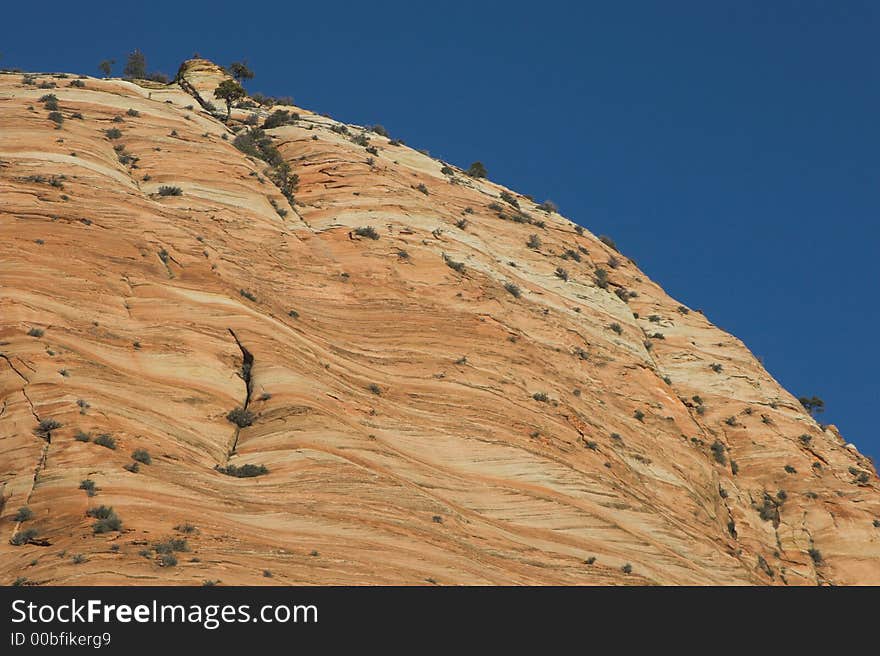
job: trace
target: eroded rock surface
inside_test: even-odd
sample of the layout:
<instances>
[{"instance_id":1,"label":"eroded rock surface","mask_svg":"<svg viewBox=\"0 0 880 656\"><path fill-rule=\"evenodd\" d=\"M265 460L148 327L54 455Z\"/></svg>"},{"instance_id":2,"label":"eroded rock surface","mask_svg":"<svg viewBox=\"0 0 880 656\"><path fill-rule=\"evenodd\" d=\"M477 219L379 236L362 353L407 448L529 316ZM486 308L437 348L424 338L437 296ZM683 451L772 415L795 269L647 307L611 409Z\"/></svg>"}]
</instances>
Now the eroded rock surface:
<instances>
[{"instance_id":1,"label":"eroded rock surface","mask_svg":"<svg viewBox=\"0 0 880 656\"><path fill-rule=\"evenodd\" d=\"M478 180L384 136L294 107L234 108L228 127L204 107L224 72L209 62L195 59L181 68L181 83L150 89L126 81L40 75L0 75L0 579L35 584L428 584L880 584L880 491L873 467L831 427L820 427L738 340L666 294L627 258L565 218L487 180ZM299 180L293 205L278 185L277 169L236 149L232 141L277 108L299 115L292 123L265 131ZM110 505L122 528L96 534L88 510ZM172 535L188 541L173 567L154 547ZM251 478L228 477L215 467L264 465L269 473ZM226 415L238 406L252 415L251 425L235 426ZM56 95L61 127L50 118L44 94ZM130 471L136 449L147 450L151 463ZM94 442L103 433L115 440L115 450ZM21 506L33 517L16 522ZM79 486L93 480L94 497ZM51 419L60 426L36 430Z\"/></svg>"}]
</instances>

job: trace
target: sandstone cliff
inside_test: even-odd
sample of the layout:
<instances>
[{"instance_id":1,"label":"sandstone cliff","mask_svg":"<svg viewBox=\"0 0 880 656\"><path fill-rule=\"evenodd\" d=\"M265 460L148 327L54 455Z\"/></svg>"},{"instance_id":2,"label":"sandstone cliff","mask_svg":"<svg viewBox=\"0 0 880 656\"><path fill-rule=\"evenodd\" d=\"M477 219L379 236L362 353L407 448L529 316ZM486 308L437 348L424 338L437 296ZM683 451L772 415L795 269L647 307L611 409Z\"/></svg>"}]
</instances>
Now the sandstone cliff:
<instances>
[{"instance_id":1,"label":"sandstone cliff","mask_svg":"<svg viewBox=\"0 0 880 656\"><path fill-rule=\"evenodd\" d=\"M179 81L168 86L70 76L0 73L0 582L40 584L374 584L880 584L880 486L873 467L831 427L820 427L739 341L668 295L615 249L548 208L378 134L295 107L239 107L227 127L210 109L223 71L203 59L183 65ZM254 150L244 153L232 142L280 108L296 115L265 133L299 182ZM266 466L265 475L238 479L216 467ZM105 504L122 523L96 533ZM226 417L240 407L241 429Z\"/></svg>"}]
</instances>

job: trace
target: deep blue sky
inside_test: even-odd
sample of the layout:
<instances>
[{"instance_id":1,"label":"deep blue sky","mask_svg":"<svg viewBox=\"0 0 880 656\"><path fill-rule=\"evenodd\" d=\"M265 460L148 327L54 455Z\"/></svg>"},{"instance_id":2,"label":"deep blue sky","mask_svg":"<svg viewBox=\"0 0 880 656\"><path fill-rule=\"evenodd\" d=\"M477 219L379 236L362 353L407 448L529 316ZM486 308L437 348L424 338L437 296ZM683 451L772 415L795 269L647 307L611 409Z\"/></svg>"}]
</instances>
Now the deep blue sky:
<instances>
[{"instance_id":1,"label":"deep blue sky","mask_svg":"<svg viewBox=\"0 0 880 656\"><path fill-rule=\"evenodd\" d=\"M97 61L142 48L150 68L174 75L179 63L196 51L222 64L245 57L257 74L249 90L294 97L300 105L352 123L382 123L393 135L458 165L483 160L493 179L519 191L558 202L564 213L595 232L612 235L622 250L671 293L744 341L787 388L799 395L820 395L829 407L822 420L838 424L846 438L880 460L877 412L880 407L880 316L878 292L880 261L880 127L880 3L865 1L526 2L376 2L295 3L149 2L6 3L0 28L0 66L96 74Z\"/></svg>"}]
</instances>

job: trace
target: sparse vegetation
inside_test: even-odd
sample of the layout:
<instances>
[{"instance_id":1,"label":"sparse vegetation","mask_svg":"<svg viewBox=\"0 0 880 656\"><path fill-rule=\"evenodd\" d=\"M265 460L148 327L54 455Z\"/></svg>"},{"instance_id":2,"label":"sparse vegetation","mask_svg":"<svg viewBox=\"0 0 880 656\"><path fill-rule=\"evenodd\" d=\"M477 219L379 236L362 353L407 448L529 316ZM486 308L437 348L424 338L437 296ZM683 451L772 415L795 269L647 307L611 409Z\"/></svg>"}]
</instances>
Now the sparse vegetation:
<instances>
[{"instance_id":1,"label":"sparse vegetation","mask_svg":"<svg viewBox=\"0 0 880 656\"><path fill-rule=\"evenodd\" d=\"M93 525L93 533L100 534L117 531L120 531L122 527L122 522L115 512L112 507L102 505L88 511L86 515L98 519Z\"/></svg>"},{"instance_id":2,"label":"sparse vegetation","mask_svg":"<svg viewBox=\"0 0 880 656\"><path fill-rule=\"evenodd\" d=\"M618 248L616 244L613 239L609 237L604 235L599 235L598 240L613 250L618 251Z\"/></svg>"},{"instance_id":3,"label":"sparse vegetation","mask_svg":"<svg viewBox=\"0 0 880 656\"><path fill-rule=\"evenodd\" d=\"M28 330L27 335L32 337L41 338L44 334L44 330L40 328L33 327Z\"/></svg>"},{"instance_id":4,"label":"sparse vegetation","mask_svg":"<svg viewBox=\"0 0 880 656\"><path fill-rule=\"evenodd\" d=\"M288 110L283 110L279 109L272 112L265 120L262 127L264 130L292 124L299 120L299 115Z\"/></svg>"},{"instance_id":5,"label":"sparse vegetation","mask_svg":"<svg viewBox=\"0 0 880 656\"><path fill-rule=\"evenodd\" d=\"M463 274L465 270L465 266L464 263L455 261L453 260L445 254L443 254L443 259L446 264L452 269L458 273Z\"/></svg>"},{"instance_id":6,"label":"sparse vegetation","mask_svg":"<svg viewBox=\"0 0 880 656\"><path fill-rule=\"evenodd\" d=\"M29 528L16 532L10 540L10 543L14 546L21 546L26 544L37 537L38 531L34 528Z\"/></svg>"},{"instance_id":7,"label":"sparse vegetation","mask_svg":"<svg viewBox=\"0 0 880 656\"><path fill-rule=\"evenodd\" d=\"M363 226L355 229L354 234L361 237L365 237L374 240L378 240L380 237L377 231L371 226Z\"/></svg>"},{"instance_id":8,"label":"sparse vegetation","mask_svg":"<svg viewBox=\"0 0 880 656\"><path fill-rule=\"evenodd\" d=\"M466 172L467 175L473 178L484 178L488 177L488 172L485 166L481 162L477 161L472 163Z\"/></svg>"},{"instance_id":9,"label":"sparse vegetation","mask_svg":"<svg viewBox=\"0 0 880 656\"><path fill-rule=\"evenodd\" d=\"M81 430L78 430L74 436L74 440L81 442L86 442L86 443L91 441L91 435L88 433Z\"/></svg>"},{"instance_id":10,"label":"sparse vegetation","mask_svg":"<svg viewBox=\"0 0 880 656\"><path fill-rule=\"evenodd\" d=\"M219 472L226 475L239 478L245 478L261 476L269 473L269 470L263 465L246 464L241 466L230 464L224 467L218 466L214 468Z\"/></svg>"},{"instance_id":11,"label":"sparse vegetation","mask_svg":"<svg viewBox=\"0 0 880 656\"><path fill-rule=\"evenodd\" d=\"M617 335L621 335L623 331L623 330L620 324L616 322L613 323L609 325L609 329L616 333Z\"/></svg>"},{"instance_id":12,"label":"sparse vegetation","mask_svg":"<svg viewBox=\"0 0 880 656\"><path fill-rule=\"evenodd\" d=\"M825 408L825 402L820 398L816 396L810 397L800 397L798 400L807 412L813 417L817 414L824 412Z\"/></svg>"},{"instance_id":13,"label":"sparse vegetation","mask_svg":"<svg viewBox=\"0 0 880 656\"><path fill-rule=\"evenodd\" d=\"M184 193L181 188L177 186L161 185L158 190L158 194L161 196L180 196Z\"/></svg>"},{"instance_id":14,"label":"sparse vegetation","mask_svg":"<svg viewBox=\"0 0 880 656\"><path fill-rule=\"evenodd\" d=\"M607 289L609 283L608 274L606 270L602 268L596 268L595 273L595 282L596 286L602 289Z\"/></svg>"},{"instance_id":15,"label":"sparse vegetation","mask_svg":"<svg viewBox=\"0 0 880 656\"><path fill-rule=\"evenodd\" d=\"M121 138L122 134L121 130L115 127L105 130L105 136L109 139L113 140Z\"/></svg>"},{"instance_id":16,"label":"sparse vegetation","mask_svg":"<svg viewBox=\"0 0 880 656\"><path fill-rule=\"evenodd\" d=\"M532 249L537 250L542 247L542 242L540 238L537 234L533 234L529 236L527 242L527 246Z\"/></svg>"},{"instance_id":17,"label":"sparse vegetation","mask_svg":"<svg viewBox=\"0 0 880 656\"><path fill-rule=\"evenodd\" d=\"M513 296L516 298L520 298L522 294L521 289L515 284L511 282L505 282L504 285L505 290L509 292Z\"/></svg>"},{"instance_id":18,"label":"sparse vegetation","mask_svg":"<svg viewBox=\"0 0 880 656\"><path fill-rule=\"evenodd\" d=\"M123 76L130 79L137 78L142 79L147 77L145 55L138 49L136 49L128 55L123 71Z\"/></svg>"},{"instance_id":19,"label":"sparse vegetation","mask_svg":"<svg viewBox=\"0 0 880 656\"><path fill-rule=\"evenodd\" d=\"M713 363L709 365L709 368L712 369L715 373L719 373L723 370L723 366L721 364L717 363Z\"/></svg>"},{"instance_id":20,"label":"sparse vegetation","mask_svg":"<svg viewBox=\"0 0 880 656\"><path fill-rule=\"evenodd\" d=\"M33 518L34 514L32 510L27 506L23 506L18 509L17 513L13 516L13 521L20 522L24 522L29 520Z\"/></svg>"},{"instance_id":21,"label":"sparse vegetation","mask_svg":"<svg viewBox=\"0 0 880 656\"><path fill-rule=\"evenodd\" d=\"M515 206L518 210L520 206L518 200L511 193L506 190L502 190L499 195L500 199L514 207Z\"/></svg>"},{"instance_id":22,"label":"sparse vegetation","mask_svg":"<svg viewBox=\"0 0 880 656\"><path fill-rule=\"evenodd\" d=\"M546 393L542 392L537 392L532 395L532 397L534 400L545 403L549 401L549 397Z\"/></svg>"},{"instance_id":23,"label":"sparse vegetation","mask_svg":"<svg viewBox=\"0 0 880 656\"><path fill-rule=\"evenodd\" d=\"M635 410L633 414L634 418L641 422L643 422L645 417L645 413L638 409L636 410Z\"/></svg>"},{"instance_id":24,"label":"sparse vegetation","mask_svg":"<svg viewBox=\"0 0 880 656\"><path fill-rule=\"evenodd\" d=\"M240 428L251 426L255 419L255 415L248 410L242 407L237 407L229 412L226 416L227 420L235 424Z\"/></svg>"},{"instance_id":25,"label":"sparse vegetation","mask_svg":"<svg viewBox=\"0 0 880 656\"><path fill-rule=\"evenodd\" d=\"M726 465L727 461L725 453L725 445L716 439L711 446L710 449L716 462L722 465Z\"/></svg>"},{"instance_id":26,"label":"sparse vegetation","mask_svg":"<svg viewBox=\"0 0 880 656\"><path fill-rule=\"evenodd\" d=\"M237 81L228 79L222 81L214 90L215 97L224 101L227 107L226 122L228 122L230 118L232 103L245 97L246 93L243 87Z\"/></svg>"},{"instance_id":27,"label":"sparse vegetation","mask_svg":"<svg viewBox=\"0 0 880 656\"><path fill-rule=\"evenodd\" d=\"M131 455L132 459L140 463L147 465L152 465L152 460L150 454L144 449L135 449Z\"/></svg>"},{"instance_id":28,"label":"sparse vegetation","mask_svg":"<svg viewBox=\"0 0 880 656\"><path fill-rule=\"evenodd\" d=\"M38 425L34 430L35 435L43 439L50 440L51 436L51 431L61 428L62 424L56 420L51 418L41 419Z\"/></svg>"},{"instance_id":29,"label":"sparse vegetation","mask_svg":"<svg viewBox=\"0 0 880 656\"><path fill-rule=\"evenodd\" d=\"M368 386L368 390L372 393L376 395L381 395L382 391L380 387L376 384L372 383Z\"/></svg>"},{"instance_id":30,"label":"sparse vegetation","mask_svg":"<svg viewBox=\"0 0 880 656\"><path fill-rule=\"evenodd\" d=\"M94 443L109 449L114 450L116 449L116 441L111 435L107 434L100 434L94 439Z\"/></svg>"},{"instance_id":31,"label":"sparse vegetation","mask_svg":"<svg viewBox=\"0 0 880 656\"><path fill-rule=\"evenodd\" d=\"M94 481L90 479L84 479L80 482L79 489L87 491L87 496L91 497L96 496L98 489Z\"/></svg>"}]
</instances>

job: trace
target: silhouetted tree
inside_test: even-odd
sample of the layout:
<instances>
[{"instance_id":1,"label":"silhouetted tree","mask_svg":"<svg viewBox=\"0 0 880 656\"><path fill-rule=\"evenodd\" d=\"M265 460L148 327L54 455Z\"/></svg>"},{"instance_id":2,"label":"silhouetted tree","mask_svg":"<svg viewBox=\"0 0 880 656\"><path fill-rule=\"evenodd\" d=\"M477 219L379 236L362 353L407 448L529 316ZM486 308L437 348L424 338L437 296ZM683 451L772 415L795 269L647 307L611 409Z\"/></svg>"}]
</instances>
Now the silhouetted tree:
<instances>
[{"instance_id":1,"label":"silhouetted tree","mask_svg":"<svg viewBox=\"0 0 880 656\"><path fill-rule=\"evenodd\" d=\"M246 60L243 62L233 62L228 69L233 78L240 83L246 80L254 79L254 74L252 70L248 68Z\"/></svg>"},{"instance_id":2,"label":"silhouetted tree","mask_svg":"<svg viewBox=\"0 0 880 656\"><path fill-rule=\"evenodd\" d=\"M488 173L485 167L481 162L478 161L471 164L471 165L467 171L467 175L474 178L487 178Z\"/></svg>"},{"instance_id":3,"label":"silhouetted tree","mask_svg":"<svg viewBox=\"0 0 880 656\"><path fill-rule=\"evenodd\" d=\"M129 54L123 72L124 77L129 78L140 78L142 79L146 77L146 60L144 54L138 49L136 49Z\"/></svg>"},{"instance_id":4,"label":"silhouetted tree","mask_svg":"<svg viewBox=\"0 0 880 656\"><path fill-rule=\"evenodd\" d=\"M233 102L242 98L247 94L239 83L233 80L223 80L214 91L215 97L225 101L227 108L226 122L228 122L231 112L231 107Z\"/></svg>"},{"instance_id":5,"label":"silhouetted tree","mask_svg":"<svg viewBox=\"0 0 880 656\"><path fill-rule=\"evenodd\" d=\"M101 60L97 68L103 73L104 77L110 77L112 72L112 68L116 61L111 59Z\"/></svg>"},{"instance_id":6,"label":"silhouetted tree","mask_svg":"<svg viewBox=\"0 0 880 656\"><path fill-rule=\"evenodd\" d=\"M815 395L811 397L800 397L799 401L811 416L813 416L824 411L825 407L825 401Z\"/></svg>"}]
</instances>

